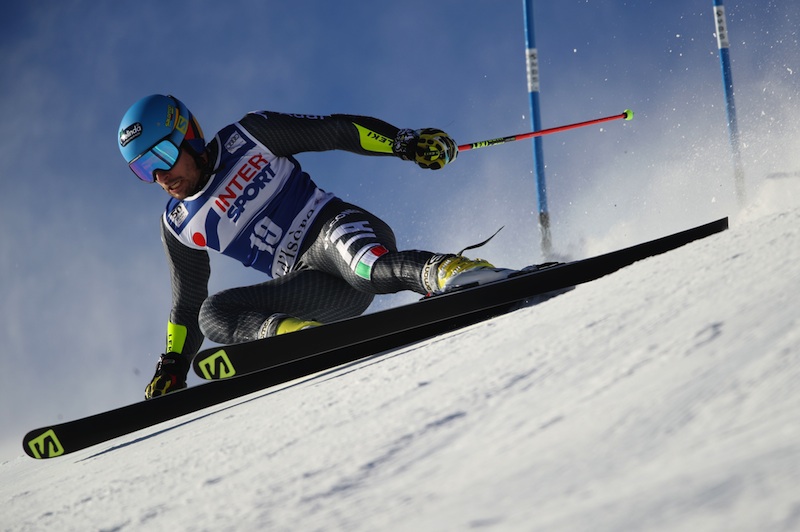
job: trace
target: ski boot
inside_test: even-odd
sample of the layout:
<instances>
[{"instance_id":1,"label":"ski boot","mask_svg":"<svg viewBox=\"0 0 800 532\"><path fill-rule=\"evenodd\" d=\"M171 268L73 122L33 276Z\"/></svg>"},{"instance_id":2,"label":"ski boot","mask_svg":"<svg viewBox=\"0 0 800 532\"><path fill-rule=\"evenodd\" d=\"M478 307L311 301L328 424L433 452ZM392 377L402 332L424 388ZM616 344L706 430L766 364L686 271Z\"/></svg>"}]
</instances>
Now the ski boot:
<instances>
[{"instance_id":1,"label":"ski boot","mask_svg":"<svg viewBox=\"0 0 800 532\"><path fill-rule=\"evenodd\" d=\"M293 317L286 314L279 313L271 316L264 323L261 327L258 337L263 338L285 334L318 326L323 325L319 322L311 320L303 320L299 318Z\"/></svg>"},{"instance_id":2,"label":"ski boot","mask_svg":"<svg viewBox=\"0 0 800 532\"><path fill-rule=\"evenodd\" d=\"M425 281L426 287L432 294L441 293L482 284L507 278L511 274L516 270L495 267L489 262L482 259L469 259L461 255L439 255L432 258L426 266L427 272Z\"/></svg>"}]
</instances>

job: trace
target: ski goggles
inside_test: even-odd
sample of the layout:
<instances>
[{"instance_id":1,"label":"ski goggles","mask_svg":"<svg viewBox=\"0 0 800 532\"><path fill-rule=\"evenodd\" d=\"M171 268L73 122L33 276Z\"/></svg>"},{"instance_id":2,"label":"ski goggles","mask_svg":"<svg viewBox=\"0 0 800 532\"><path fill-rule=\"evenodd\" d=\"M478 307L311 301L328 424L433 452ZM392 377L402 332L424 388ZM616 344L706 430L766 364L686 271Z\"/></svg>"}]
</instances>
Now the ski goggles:
<instances>
[{"instance_id":1,"label":"ski goggles","mask_svg":"<svg viewBox=\"0 0 800 532\"><path fill-rule=\"evenodd\" d=\"M179 158L180 152L180 148L167 138L165 138L143 153L129 163L129 167L137 176L141 180L150 183L156 182L154 171L159 170L167 171L173 168Z\"/></svg>"}]
</instances>

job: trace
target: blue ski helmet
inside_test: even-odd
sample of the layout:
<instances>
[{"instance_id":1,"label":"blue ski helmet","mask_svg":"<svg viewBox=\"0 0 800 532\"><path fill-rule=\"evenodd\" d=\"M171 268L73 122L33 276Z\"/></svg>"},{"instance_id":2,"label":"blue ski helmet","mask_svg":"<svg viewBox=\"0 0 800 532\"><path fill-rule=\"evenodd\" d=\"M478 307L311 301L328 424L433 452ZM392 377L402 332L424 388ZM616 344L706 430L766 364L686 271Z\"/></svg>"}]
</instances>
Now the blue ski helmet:
<instances>
[{"instance_id":1,"label":"blue ski helmet","mask_svg":"<svg viewBox=\"0 0 800 532\"><path fill-rule=\"evenodd\" d=\"M141 99L132 105L122 118L119 131L119 149L132 170L142 181L151 182L155 180L153 172L157 170L170 170L177 160L180 148L188 146L195 156L202 154L205 148L205 142L202 131L197 121L185 105L178 99L170 95L152 95Z\"/></svg>"}]
</instances>

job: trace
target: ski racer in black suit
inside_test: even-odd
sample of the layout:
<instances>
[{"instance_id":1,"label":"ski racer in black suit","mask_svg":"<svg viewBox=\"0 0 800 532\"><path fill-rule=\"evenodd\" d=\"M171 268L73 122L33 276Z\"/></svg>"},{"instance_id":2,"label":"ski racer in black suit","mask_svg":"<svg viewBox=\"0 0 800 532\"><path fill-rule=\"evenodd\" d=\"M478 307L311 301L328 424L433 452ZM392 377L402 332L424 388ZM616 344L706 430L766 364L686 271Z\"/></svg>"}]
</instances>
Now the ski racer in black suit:
<instances>
[{"instance_id":1,"label":"ski racer in black suit","mask_svg":"<svg viewBox=\"0 0 800 532\"><path fill-rule=\"evenodd\" d=\"M509 270L496 269L487 261L417 250L398 251L393 232L380 218L317 187L293 156L301 152L343 150L363 155L399 157L430 169L440 169L457 158L457 144L439 129L401 129L375 118L341 114L326 116L291 115L266 111L253 112L220 130L207 145L198 121L181 101L171 96L153 95L139 100L124 114L119 131L119 147L131 169L142 181L158 183L171 196L161 219L161 234L171 276L172 306L167 328L167 345L144 396L149 399L185 387L190 362L205 338L221 344L242 342L291 332L363 313L376 295L409 290L423 295L469 282L483 282L505 276ZM208 296L209 251L222 253L264 273L266 282L251 286L233 288Z\"/></svg>"}]
</instances>

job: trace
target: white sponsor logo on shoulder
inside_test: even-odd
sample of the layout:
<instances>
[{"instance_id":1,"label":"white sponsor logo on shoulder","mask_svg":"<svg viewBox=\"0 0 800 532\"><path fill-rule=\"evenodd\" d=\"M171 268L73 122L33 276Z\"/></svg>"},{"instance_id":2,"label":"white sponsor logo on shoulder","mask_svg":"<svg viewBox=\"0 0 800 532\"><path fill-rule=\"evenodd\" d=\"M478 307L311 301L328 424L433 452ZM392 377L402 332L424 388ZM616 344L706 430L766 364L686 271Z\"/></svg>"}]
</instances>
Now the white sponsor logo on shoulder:
<instances>
[{"instance_id":1,"label":"white sponsor logo on shoulder","mask_svg":"<svg viewBox=\"0 0 800 532\"><path fill-rule=\"evenodd\" d=\"M245 141L238 132L234 132L225 144L225 148L228 152L232 154L236 152L240 148L245 145Z\"/></svg>"}]
</instances>

